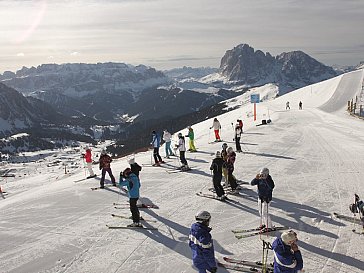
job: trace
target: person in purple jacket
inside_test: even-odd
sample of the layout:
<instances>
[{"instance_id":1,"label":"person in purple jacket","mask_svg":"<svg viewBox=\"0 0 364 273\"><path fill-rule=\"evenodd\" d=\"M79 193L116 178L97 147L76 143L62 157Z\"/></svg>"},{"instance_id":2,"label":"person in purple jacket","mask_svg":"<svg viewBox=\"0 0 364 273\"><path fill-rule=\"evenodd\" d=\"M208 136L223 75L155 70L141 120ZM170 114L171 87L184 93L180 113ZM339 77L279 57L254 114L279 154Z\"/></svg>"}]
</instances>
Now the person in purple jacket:
<instances>
[{"instance_id":1,"label":"person in purple jacket","mask_svg":"<svg viewBox=\"0 0 364 273\"><path fill-rule=\"evenodd\" d=\"M211 217L210 213L206 211L200 211L195 216L196 221L191 227L189 237L189 245L192 251L192 255L193 265L197 268L199 273L206 273L207 271L213 273L217 272L217 266L215 258L213 242L212 237L210 233L211 229L209 225Z\"/></svg>"},{"instance_id":2,"label":"person in purple jacket","mask_svg":"<svg viewBox=\"0 0 364 273\"><path fill-rule=\"evenodd\" d=\"M298 241L296 232L289 230L282 233L281 237L276 238L272 244L272 248L274 253L274 273L296 273L300 272L303 268L303 261L301 253L298 248L297 241Z\"/></svg>"}]
</instances>

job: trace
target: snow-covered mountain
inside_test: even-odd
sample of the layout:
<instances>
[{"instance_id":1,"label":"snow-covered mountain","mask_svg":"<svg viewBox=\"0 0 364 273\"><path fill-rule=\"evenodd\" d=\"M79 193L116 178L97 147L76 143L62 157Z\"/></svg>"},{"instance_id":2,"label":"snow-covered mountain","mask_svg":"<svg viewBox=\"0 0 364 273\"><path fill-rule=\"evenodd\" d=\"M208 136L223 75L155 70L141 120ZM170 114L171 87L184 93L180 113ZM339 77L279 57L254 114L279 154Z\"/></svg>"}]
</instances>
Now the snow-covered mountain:
<instances>
[{"instance_id":1,"label":"snow-covered mountain","mask_svg":"<svg viewBox=\"0 0 364 273\"><path fill-rule=\"evenodd\" d=\"M334 211L350 217L349 205L353 203L355 192L363 199L364 126L363 120L350 116L345 110L348 101L362 91L363 70L349 73L299 89L279 97L275 97L276 90L270 84L253 90L270 99L257 105L257 120L253 120L253 105L239 103L246 100L248 93L228 101L232 111L217 116L222 125L221 135L228 145L234 148L232 123L239 119L244 120L244 131L241 142L244 153L236 153L234 175L245 183L237 194L229 194L229 201L223 202L196 196L197 192L211 193L212 184L210 166L216 152L221 150L221 143L213 143L212 118L196 123L188 124L194 129L197 152L186 152L187 161L192 168L191 172L180 172L176 169L180 164L178 158L165 159L166 163L159 167L150 167L153 150L134 154L136 162L143 166L141 173L140 202L158 205L160 209L140 209L144 227L158 228L154 230L108 229L105 225L124 226L131 223L127 194L112 186L106 175L106 189L91 191L100 184L99 176L94 179L84 179L87 174L80 156L84 149L76 148L60 150L49 150L36 153L24 153L0 164L0 173L9 177L0 177L0 185L5 194L0 194L0 217L1 273L57 273L61 272L126 273L193 273L198 272L191 262L191 250L188 245L189 231L197 211L208 210L212 216L210 224L216 259L222 263L225 256L242 260L259 261L262 256L262 240L271 243L282 233L278 232L239 239L230 230L254 228L261 223L257 202L257 188L248 184L256 175L262 167L268 167L275 184L269 210L274 225L289 227L297 232L298 240L297 244L302 254L305 272L336 273L362 273L364 266L363 235L358 234L363 226L334 217ZM128 167L128 157L114 159L111 165L114 175ZM107 144L92 146L93 158L97 160L99 153ZM273 262L274 252L269 250L266 258L269 263ZM270 124L259 126L262 119L272 119ZM286 101L291 102L291 110L285 110ZM173 145L179 131L173 131ZM234 272L219 267L218 272ZM303 110L298 109L299 100L303 102ZM99 175L98 165L93 165L94 171ZM163 145L160 150L162 157L165 151ZM179 132L187 134L187 127ZM120 204L119 209L115 208L114 202ZM126 218L111 217L119 214Z\"/></svg>"},{"instance_id":2,"label":"snow-covered mountain","mask_svg":"<svg viewBox=\"0 0 364 273\"><path fill-rule=\"evenodd\" d=\"M229 81L234 81L249 86L253 86L262 85L268 83L277 83L280 87L280 94L311 84L336 76L337 74L332 68L324 65L301 51L295 51L281 54L275 57L268 53L264 53L260 50L255 50L247 44L241 44L226 52L221 61L219 73L226 77Z\"/></svg>"}]
</instances>

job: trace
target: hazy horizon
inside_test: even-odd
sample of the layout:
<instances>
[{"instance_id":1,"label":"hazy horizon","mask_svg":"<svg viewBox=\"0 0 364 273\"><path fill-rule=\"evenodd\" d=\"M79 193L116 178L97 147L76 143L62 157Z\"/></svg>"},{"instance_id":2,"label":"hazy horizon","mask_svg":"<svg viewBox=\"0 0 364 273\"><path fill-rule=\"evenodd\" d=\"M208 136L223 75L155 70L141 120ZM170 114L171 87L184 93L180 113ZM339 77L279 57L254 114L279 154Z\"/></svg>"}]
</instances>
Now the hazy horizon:
<instances>
[{"instance_id":1,"label":"hazy horizon","mask_svg":"<svg viewBox=\"0 0 364 273\"><path fill-rule=\"evenodd\" d=\"M364 44L362 30L364 23L364 1L350 0L324 0L318 1L306 0L298 1L294 0L270 1L227 0L223 2L216 0L181 1L171 0L62 0L0 0L0 8L2 40L0 44L0 73L19 70L24 66L29 67L49 63L87 63L120 62L135 65L142 64L162 70L185 66L196 67L218 67L225 52L242 43L247 43L255 49L270 53L275 56L281 53L297 50L301 50L326 65L356 65L364 60Z\"/></svg>"}]
</instances>

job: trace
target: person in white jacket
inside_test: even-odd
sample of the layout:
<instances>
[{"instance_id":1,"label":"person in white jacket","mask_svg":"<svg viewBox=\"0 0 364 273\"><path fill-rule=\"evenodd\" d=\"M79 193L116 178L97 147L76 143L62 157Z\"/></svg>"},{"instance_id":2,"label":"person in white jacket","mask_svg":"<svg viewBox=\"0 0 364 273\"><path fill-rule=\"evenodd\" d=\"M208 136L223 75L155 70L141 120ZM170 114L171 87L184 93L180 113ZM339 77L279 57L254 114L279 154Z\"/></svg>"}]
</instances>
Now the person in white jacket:
<instances>
[{"instance_id":1,"label":"person in white jacket","mask_svg":"<svg viewBox=\"0 0 364 273\"><path fill-rule=\"evenodd\" d=\"M186 151L185 140L182 134L183 133L179 133L178 135L179 141L177 146L176 144L176 149L178 149L180 154L180 160L182 164L181 169L182 171L187 170L189 170L189 167L186 159L185 156Z\"/></svg>"},{"instance_id":2,"label":"person in white jacket","mask_svg":"<svg viewBox=\"0 0 364 273\"><path fill-rule=\"evenodd\" d=\"M171 140L172 136L170 132L169 133L167 129L165 129L163 133L163 141L165 141L165 148L166 158L169 158L169 156L173 156L174 155L171 148Z\"/></svg>"},{"instance_id":3,"label":"person in white jacket","mask_svg":"<svg viewBox=\"0 0 364 273\"><path fill-rule=\"evenodd\" d=\"M214 129L215 137L215 141L217 142L221 141L219 133L220 128L221 130L221 125L217 118L214 118L213 124L212 127L209 128L211 129L213 128Z\"/></svg>"}]
</instances>

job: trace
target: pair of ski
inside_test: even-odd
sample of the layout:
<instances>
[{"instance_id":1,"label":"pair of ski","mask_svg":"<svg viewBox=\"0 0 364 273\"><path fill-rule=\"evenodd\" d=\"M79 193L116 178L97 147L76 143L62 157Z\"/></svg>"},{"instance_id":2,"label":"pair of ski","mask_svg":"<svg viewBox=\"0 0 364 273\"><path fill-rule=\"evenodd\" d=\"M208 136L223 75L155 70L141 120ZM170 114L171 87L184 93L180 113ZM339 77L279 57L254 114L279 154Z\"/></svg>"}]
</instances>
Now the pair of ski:
<instances>
[{"instance_id":1,"label":"pair of ski","mask_svg":"<svg viewBox=\"0 0 364 273\"><path fill-rule=\"evenodd\" d=\"M171 169L165 171L170 174L173 173L183 172L187 172L192 170L189 166L189 168L182 169L180 166L179 168Z\"/></svg>"},{"instance_id":2,"label":"pair of ski","mask_svg":"<svg viewBox=\"0 0 364 273\"><path fill-rule=\"evenodd\" d=\"M221 199L221 198L214 194L212 194L199 192L195 194L198 196L212 199L213 199L224 202L231 200L225 196L225 199Z\"/></svg>"},{"instance_id":3,"label":"pair of ski","mask_svg":"<svg viewBox=\"0 0 364 273\"><path fill-rule=\"evenodd\" d=\"M264 266L262 262L254 262L243 260L241 260L225 257L223 258L226 263L224 263L218 262L218 266L228 269L244 272L251 273L261 273L263 272L263 268ZM267 273L273 273L273 266L274 265L270 264L265 266L266 270L264 271Z\"/></svg>"},{"instance_id":4,"label":"pair of ski","mask_svg":"<svg viewBox=\"0 0 364 273\"><path fill-rule=\"evenodd\" d=\"M131 216L121 215L111 214L112 217L124 219L132 219L132 217ZM140 221L151 222L157 223L158 222L157 220L147 219L146 219L141 216L140 217L139 221L140 219Z\"/></svg>"},{"instance_id":5,"label":"pair of ski","mask_svg":"<svg viewBox=\"0 0 364 273\"><path fill-rule=\"evenodd\" d=\"M158 228L154 227L148 227L142 226L138 227L126 226L119 226L107 225L109 224L105 225L110 229L130 229L147 230L158 230Z\"/></svg>"},{"instance_id":6,"label":"pair of ski","mask_svg":"<svg viewBox=\"0 0 364 273\"><path fill-rule=\"evenodd\" d=\"M289 228L290 227L280 226L276 226L278 227L267 228L263 228L263 229L260 227L248 229L238 229L232 230L232 231L237 239L241 239L255 236L260 235L268 235L272 232L283 230L288 230ZM238 234L241 233L243 234Z\"/></svg>"},{"instance_id":7,"label":"pair of ski","mask_svg":"<svg viewBox=\"0 0 364 273\"><path fill-rule=\"evenodd\" d=\"M104 185L104 188L99 187L101 186L97 187L91 187L91 190L95 191L93 190L98 190L106 188L115 187L120 188L116 185ZM127 192L127 190L123 188L121 188L122 191Z\"/></svg>"},{"instance_id":8,"label":"pair of ski","mask_svg":"<svg viewBox=\"0 0 364 273\"><path fill-rule=\"evenodd\" d=\"M77 182L85 181L85 180L97 177L96 173L95 175L86 177L87 178L78 179L80 180L75 180L74 183L79 183Z\"/></svg>"},{"instance_id":9,"label":"pair of ski","mask_svg":"<svg viewBox=\"0 0 364 273\"><path fill-rule=\"evenodd\" d=\"M143 204L137 204L137 207L140 208L146 208L151 209L149 208L155 209L159 209L159 206L158 206L154 204L147 204L141 203ZM125 209L130 207L130 205L129 204L121 203L113 203L115 209Z\"/></svg>"}]
</instances>

